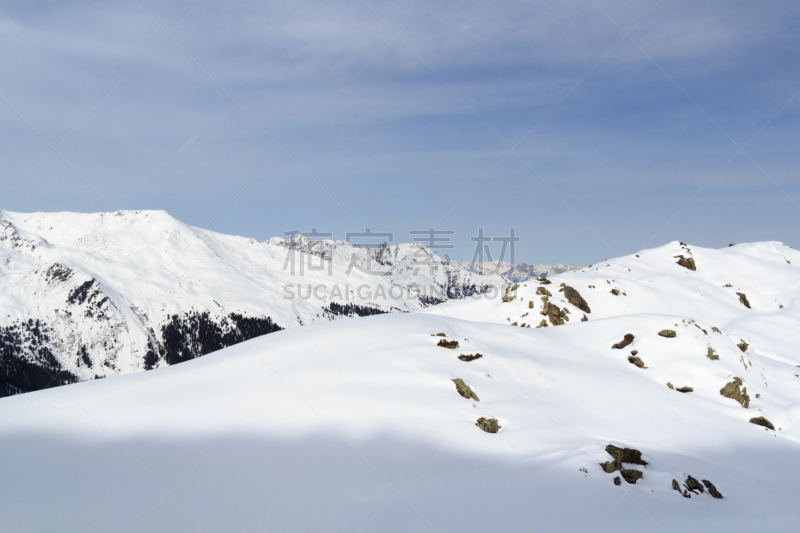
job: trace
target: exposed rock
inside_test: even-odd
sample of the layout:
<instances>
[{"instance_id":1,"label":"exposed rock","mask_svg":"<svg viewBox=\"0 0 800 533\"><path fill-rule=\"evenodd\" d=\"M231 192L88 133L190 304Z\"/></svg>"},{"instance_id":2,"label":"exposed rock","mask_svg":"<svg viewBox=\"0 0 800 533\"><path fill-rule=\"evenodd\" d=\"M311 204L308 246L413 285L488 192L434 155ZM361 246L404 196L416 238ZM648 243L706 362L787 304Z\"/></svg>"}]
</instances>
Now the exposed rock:
<instances>
[{"instance_id":1,"label":"exposed rock","mask_svg":"<svg viewBox=\"0 0 800 533\"><path fill-rule=\"evenodd\" d=\"M618 296L620 293L621 292L617 289L611 289L611 294Z\"/></svg>"},{"instance_id":2,"label":"exposed rock","mask_svg":"<svg viewBox=\"0 0 800 533\"><path fill-rule=\"evenodd\" d=\"M631 353L631 355L635 356L638 355L638 350L632 350Z\"/></svg>"},{"instance_id":3,"label":"exposed rock","mask_svg":"<svg viewBox=\"0 0 800 533\"><path fill-rule=\"evenodd\" d=\"M542 287L538 287L535 294L542 296L540 295L552 296L552 294L546 288Z\"/></svg>"},{"instance_id":4,"label":"exposed rock","mask_svg":"<svg viewBox=\"0 0 800 533\"><path fill-rule=\"evenodd\" d=\"M621 350L627 346L632 343L635 338L632 333L626 333L622 340L611 347L613 349Z\"/></svg>"},{"instance_id":5,"label":"exposed rock","mask_svg":"<svg viewBox=\"0 0 800 533\"><path fill-rule=\"evenodd\" d=\"M628 359L629 362L642 369L646 369L648 368L639 357L631 356L629 356Z\"/></svg>"},{"instance_id":6,"label":"exposed rock","mask_svg":"<svg viewBox=\"0 0 800 533\"><path fill-rule=\"evenodd\" d=\"M672 382L667 382L666 386L671 389L674 390L674 386L670 383Z\"/></svg>"},{"instance_id":7,"label":"exposed rock","mask_svg":"<svg viewBox=\"0 0 800 533\"><path fill-rule=\"evenodd\" d=\"M709 480L702 480L703 483L711 496L717 499L722 499L723 497L722 495L716 488Z\"/></svg>"},{"instance_id":8,"label":"exposed rock","mask_svg":"<svg viewBox=\"0 0 800 533\"><path fill-rule=\"evenodd\" d=\"M686 258L682 255L677 256L678 260L677 264L692 271L696 271L696 266L693 258Z\"/></svg>"},{"instance_id":9,"label":"exposed rock","mask_svg":"<svg viewBox=\"0 0 800 533\"><path fill-rule=\"evenodd\" d=\"M454 341L446 341L445 339L441 339L437 344L437 346L438 346L450 349L454 349L459 347L459 345L458 341L452 340Z\"/></svg>"},{"instance_id":10,"label":"exposed rock","mask_svg":"<svg viewBox=\"0 0 800 533\"><path fill-rule=\"evenodd\" d=\"M485 432L490 433L497 433L501 427L496 419L487 419L482 417L477 420L476 424L479 428Z\"/></svg>"},{"instance_id":11,"label":"exposed rock","mask_svg":"<svg viewBox=\"0 0 800 533\"><path fill-rule=\"evenodd\" d=\"M611 462L600 463L600 465L606 473L612 473L622 469L622 464L619 460L609 461Z\"/></svg>"},{"instance_id":12,"label":"exposed rock","mask_svg":"<svg viewBox=\"0 0 800 533\"><path fill-rule=\"evenodd\" d=\"M707 352L707 357L712 360L719 360L719 355L715 353L713 349L710 347L708 347Z\"/></svg>"},{"instance_id":13,"label":"exposed rock","mask_svg":"<svg viewBox=\"0 0 800 533\"><path fill-rule=\"evenodd\" d=\"M584 298L580 295L578 291L573 288L562 283L562 287L559 291L563 291L564 295L568 302L586 313L591 313L591 310Z\"/></svg>"},{"instance_id":14,"label":"exposed rock","mask_svg":"<svg viewBox=\"0 0 800 533\"><path fill-rule=\"evenodd\" d=\"M622 485L621 484L621 478L618 476L614 478L614 484L618 486Z\"/></svg>"},{"instance_id":15,"label":"exposed rock","mask_svg":"<svg viewBox=\"0 0 800 533\"><path fill-rule=\"evenodd\" d=\"M462 361L469 362L483 357L483 355L479 353L478 353L471 355L467 354L458 356L458 359Z\"/></svg>"},{"instance_id":16,"label":"exposed rock","mask_svg":"<svg viewBox=\"0 0 800 533\"><path fill-rule=\"evenodd\" d=\"M542 285L547 285L552 283L549 279L545 278L538 278L537 281Z\"/></svg>"},{"instance_id":17,"label":"exposed rock","mask_svg":"<svg viewBox=\"0 0 800 533\"><path fill-rule=\"evenodd\" d=\"M505 290L505 294L502 299L503 302L512 302L515 298L516 291L519 287L519 284L515 284L512 286L507 286ZM509 294L510 291L513 294Z\"/></svg>"},{"instance_id":18,"label":"exposed rock","mask_svg":"<svg viewBox=\"0 0 800 533\"><path fill-rule=\"evenodd\" d=\"M439 333L435 334L435 336L446 337L446 334L444 333Z\"/></svg>"},{"instance_id":19,"label":"exposed rock","mask_svg":"<svg viewBox=\"0 0 800 533\"><path fill-rule=\"evenodd\" d=\"M760 417L750 418L749 422L769 429L774 431L775 429L773 424L769 420L762 416L758 416Z\"/></svg>"},{"instance_id":20,"label":"exposed rock","mask_svg":"<svg viewBox=\"0 0 800 533\"><path fill-rule=\"evenodd\" d=\"M643 473L641 471L633 469L624 469L620 471L621 475L626 482L630 484L634 484L643 477Z\"/></svg>"},{"instance_id":21,"label":"exposed rock","mask_svg":"<svg viewBox=\"0 0 800 533\"><path fill-rule=\"evenodd\" d=\"M740 388L743 384L742 378L734 377L732 381L728 383L720 390L720 394L725 397L733 399L741 404L745 408L749 408L749 397L746 392L746 387Z\"/></svg>"},{"instance_id":22,"label":"exposed rock","mask_svg":"<svg viewBox=\"0 0 800 533\"><path fill-rule=\"evenodd\" d=\"M545 300L543 309L541 314L548 317L552 325L560 325L565 323L566 315L563 310L554 304L553 304Z\"/></svg>"},{"instance_id":23,"label":"exposed rock","mask_svg":"<svg viewBox=\"0 0 800 533\"><path fill-rule=\"evenodd\" d=\"M614 344L611 349L622 349L631 344L635 338L633 334L627 333L629 334L625 334L623 340L618 343Z\"/></svg>"},{"instance_id":24,"label":"exposed rock","mask_svg":"<svg viewBox=\"0 0 800 533\"><path fill-rule=\"evenodd\" d=\"M644 465L649 464L641 458L641 452L635 449L629 448L621 448L610 444L606 446L605 451L615 459L625 463Z\"/></svg>"},{"instance_id":25,"label":"exposed rock","mask_svg":"<svg viewBox=\"0 0 800 533\"><path fill-rule=\"evenodd\" d=\"M752 307L750 305L745 294L737 291L736 295L739 296L739 300L745 307L750 308Z\"/></svg>"},{"instance_id":26,"label":"exposed rock","mask_svg":"<svg viewBox=\"0 0 800 533\"><path fill-rule=\"evenodd\" d=\"M659 331L658 335L667 338L675 338L677 334L674 330L670 330L667 329Z\"/></svg>"},{"instance_id":27,"label":"exposed rock","mask_svg":"<svg viewBox=\"0 0 800 533\"><path fill-rule=\"evenodd\" d=\"M692 387L684 386L685 387L680 387L676 389L678 392L684 393L693 392L693 388Z\"/></svg>"},{"instance_id":28,"label":"exposed rock","mask_svg":"<svg viewBox=\"0 0 800 533\"><path fill-rule=\"evenodd\" d=\"M691 491L696 493L699 491L700 494L705 492L703 485L697 480L691 476L687 476L687 479L685 483L686 488Z\"/></svg>"},{"instance_id":29,"label":"exposed rock","mask_svg":"<svg viewBox=\"0 0 800 533\"><path fill-rule=\"evenodd\" d=\"M45 279L50 283L67 282L73 275L75 271L58 262L50 266L45 273Z\"/></svg>"},{"instance_id":30,"label":"exposed rock","mask_svg":"<svg viewBox=\"0 0 800 533\"><path fill-rule=\"evenodd\" d=\"M677 480L673 479L672 482L672 488L680 493L681 492L680 485Z\"/></svg>"},{"instance_id":31,"label":"exposed rock","mask_svg":"<svg viewBox=\"0 0 800 533\"><path fill-rule=\"evenodd\" d=\"M456 378L452 380L455 383L457 391L461 396L465 398L474 400L479 401L478 396L473 392L469 386L464 383L464 381L459 378Z\"/></svg>"},{"instance_id":32,"label":"exposed rock","mask_svg":"<svg viewBox=\"0 0 800 533\"><path fill-rule=\"evenodd\" d=\"M585 313L581 319L582 322L588 321L588 318Z\"/></svg>"},{"instance_id":33,"label":"exposed rock","mask_svg":"<svg viewBox=\"0 0 800 533\"><path fill-rule=\"evenodd\" d=\"M743 340L738 344L737 345L740 349L742 352L746 352L749 346L750 345Z\"/></svg>"}]
</instances>

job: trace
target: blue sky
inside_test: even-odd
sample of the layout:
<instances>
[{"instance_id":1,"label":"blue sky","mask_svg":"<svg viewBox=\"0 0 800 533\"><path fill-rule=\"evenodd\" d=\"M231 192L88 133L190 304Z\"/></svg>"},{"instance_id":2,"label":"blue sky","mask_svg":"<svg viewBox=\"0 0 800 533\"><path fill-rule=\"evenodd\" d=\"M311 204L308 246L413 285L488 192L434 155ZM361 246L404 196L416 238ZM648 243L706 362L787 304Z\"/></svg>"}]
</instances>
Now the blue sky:
<instances>
[{"instance_id":1,"label":"blue sky","mask_svg":"<svg viewBox=\"0 0 800 533\"><path fill-rule=\"evenodd\" d=\"M507 235L511 226L519 236L516 261L584 264L676 240L718 248L737 241L778 240L795 245L800 223L800 95L800 5L795 2L681 1L433 2L224 2L220 0L42 2L4 2L0 8L0 158L0 209L16 211L105 211L123 209L163 209L190 225L263 239L294 229L318 228L340 238L363 227L395 233L395 242L411 240L408 231L435 228L455 231L453 258L469 260L474 252L469 239L483 226L487 235Z\"/></svg>"}]
</instances>

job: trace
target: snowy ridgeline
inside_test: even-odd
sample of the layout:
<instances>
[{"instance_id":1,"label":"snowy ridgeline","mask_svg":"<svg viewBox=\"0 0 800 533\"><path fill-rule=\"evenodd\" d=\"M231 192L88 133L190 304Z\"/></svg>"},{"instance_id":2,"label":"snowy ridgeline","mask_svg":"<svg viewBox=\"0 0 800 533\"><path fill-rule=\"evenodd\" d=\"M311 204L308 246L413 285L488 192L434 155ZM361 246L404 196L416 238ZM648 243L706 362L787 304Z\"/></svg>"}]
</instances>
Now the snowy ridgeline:
<instances>
[{"instance_id":1,"label":"snowy ridgeline","mask_svg":"<svg viewBox=\"0 0 800 533\"><path fill-rule=\"evenodd\" d=\"M716 251L675 243L548 278L513 285L499 298L453 300L415 312L316 323L267 335L179 365L0 399L5 490L0 494L0 514L8 531L548 531L796 531L800 456L800 253L779 243L742 244Z\"/></svg>"},{"instance_id":2,"label":"snowy ridgeline","mask_svg":"<svg viewBox=\"0 0 800 533\"><path fill-rule=\"evenodd\" d=\"M565 265L560 263L552 266L540 264L530 265L526 263L522 263L515 265L500 261L478 263L462 262L456 263L461 267L470 271L482 274L501 274L509 283L519 283L538 278L552 276L573 270L575 267Z\"/></svg>"},{"instance_id":3,"label":"snowy ridgeline","mask_svg":"<svg viewBox=\"0 0 800 533\"><path fill-rule=\"evenodd\" d=\"M510 280L495 272L443 260L419 243L368 248L341 241L310 241L301 235L288 240L273 238L265 242L192 228L159 211L125 211L99 214L0 212L0 396L178 363L198 357L251 338L290 327L343 317L413 311L445 301L503 289ZM546 267L534 275L547 275Z\"/></svg>"}]
</instances>

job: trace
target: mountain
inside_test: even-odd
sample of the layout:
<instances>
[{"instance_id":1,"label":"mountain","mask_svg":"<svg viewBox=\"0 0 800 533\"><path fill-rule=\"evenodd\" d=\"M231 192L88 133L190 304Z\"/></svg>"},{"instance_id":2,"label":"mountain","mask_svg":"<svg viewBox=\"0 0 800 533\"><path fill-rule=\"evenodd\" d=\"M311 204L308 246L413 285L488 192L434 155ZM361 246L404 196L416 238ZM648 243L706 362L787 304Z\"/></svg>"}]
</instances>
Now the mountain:
<instances>
[{"instance_id":1,"label":"mountain","mask_svg":"<svg viewBox=\"0 0 800 533\"><path fill-rule=\"evenodd\" d=\"M405 312L503 287L507 282L502 276L478 274L445 261L419 243L368 248L341 241L312 242L300 234L288 240L277 238L262 242L187 226L162 211L122 211L96 214L0 212L0 396L169 365L198 357L250 338L315 321L388 312Z\"/></svg>"},{"instance_id":2,"label":"mountain","mask_svg":"<svg viewBox=\"0 0 800 533\"><path fill-rule=\"evenodd\" d=\"M574 267L559 263L553 266L540 264L530 265L526 263L521 263L501 273L510 283L521 283L536 278L549 277L576 269Z\"/></svg>"},{"instance_id":3,"label":"mountain","mask_svg":"<svg viewBox=\"0 0 800 533\"><path fill-rule=\"evenodd\" d=\"M800 476L800 305L800 253L775 241L714 250L676 243L509 288L501 297L455 300L412 312L316 323L260 337L183 364L0 399L1 451L5 465L0 504L4 529L11 531L531 531L794 531L797 523L797 480Z\"/></svg>"},{"instance_id":4,"label":"mountain","mask_svg":"<svg viewBox=\"0 0 800 533\"><path fill-rule=\"evenodd\" d=\"M556 275L566 272L575 268L561 263L552 266L540 264L531 265L526 263L520 263L516 265L498 260L491 262L481 262L471 263L466 261L456 263L462 268L471 272L482 274L498 274L502 276L510 283L519 283L527 281L531 279Z\"/></svg>"}]
</instances>

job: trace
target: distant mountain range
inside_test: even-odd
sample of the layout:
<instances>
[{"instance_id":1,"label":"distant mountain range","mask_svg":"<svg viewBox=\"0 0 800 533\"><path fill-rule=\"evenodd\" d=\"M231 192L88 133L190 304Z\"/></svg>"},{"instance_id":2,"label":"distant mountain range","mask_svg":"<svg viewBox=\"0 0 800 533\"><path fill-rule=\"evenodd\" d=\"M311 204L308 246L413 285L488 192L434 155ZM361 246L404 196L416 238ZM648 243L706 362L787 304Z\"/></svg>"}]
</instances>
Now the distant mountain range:
<instances>
[{"instance_id":1,"label":"distant mountain range","mask_svg":"<svg viewBox=\"0 0 800 533\"><path fill-rule=\"evenodd\" d=\"M499 261L478 263L463 262L457 263L463 268L472 272L483 274L498 274L504 276L510 283L520 283L532 279L557 275L575 269L574 267L563 264L549 265L538 264L532 265L525 263L514 265L510 263Z\"/></svg>"},{"instance_id":2,"label":"distant mountain range","mask_svg":"<svg viewBox=\"0 0 800 533\"><path fill-rule=\"evenodd\" d=\"M312 241L300 234L289 239L273 238L264 242L217 233L185 225L162 211L122 211L96 214L0 212L0 395L4 396L69 383L169 365L198 357L256 336L317 321L390 312L408 312L446 301L501 290L509 283L558 272L562 266L504 265L500 274L465 263L447 262L421 244L382 245L374 249L341 241Z\"/></svg>"}]
</instances>

